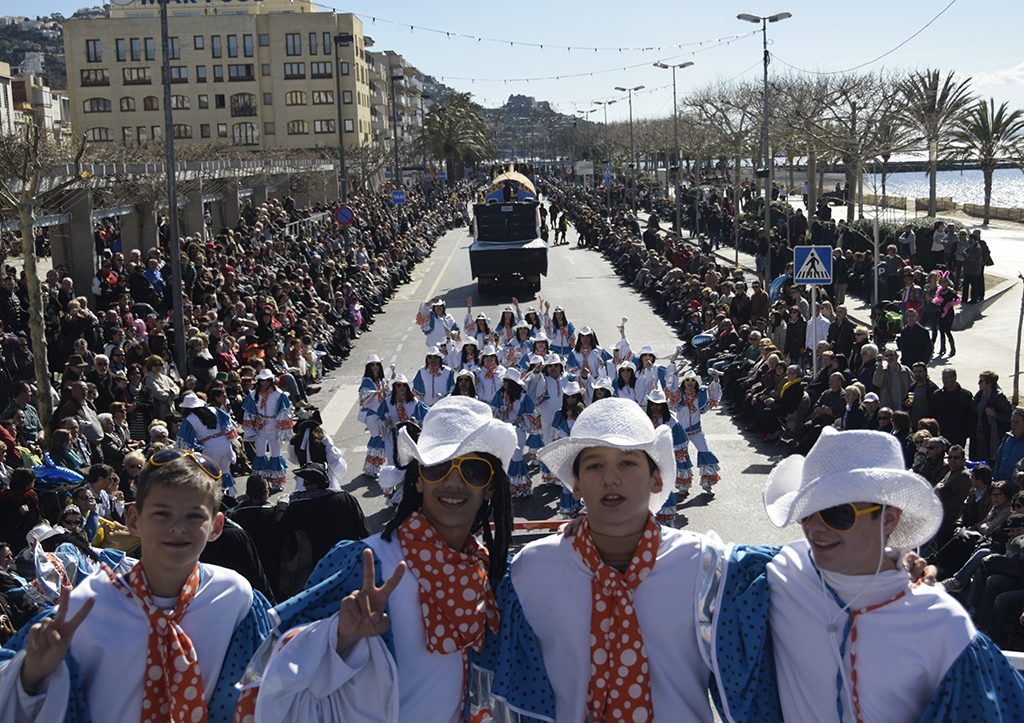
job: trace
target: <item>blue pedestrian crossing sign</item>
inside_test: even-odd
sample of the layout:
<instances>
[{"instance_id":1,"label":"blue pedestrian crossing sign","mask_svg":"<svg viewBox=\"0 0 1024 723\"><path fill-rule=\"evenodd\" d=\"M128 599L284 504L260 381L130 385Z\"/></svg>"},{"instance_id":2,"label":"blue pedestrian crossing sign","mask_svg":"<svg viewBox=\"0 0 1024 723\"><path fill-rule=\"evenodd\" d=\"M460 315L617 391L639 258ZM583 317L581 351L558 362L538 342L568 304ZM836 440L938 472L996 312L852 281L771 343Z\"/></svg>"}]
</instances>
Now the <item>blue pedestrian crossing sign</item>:
<instances>
[{"instance_id":1,"label":"blue pedestrian crossing sign","mask_svg":"<svg viewBox=\"0 0 1024 723\"><path fill-rule=\"evenodd\" d=\"M445 171L438 171L436 175L436 179L440 181L444 181L447 180L447 175Z\"/></svg>"},{"instance_id":2,"label":"blue pedestrian crossing sign","mask_svg":"<svg viewBox=\"0 0 1024 723\"><path fill-rule=\"evenodd\" d=\"M828 246L795 246L794 251L795 282L805 284L832 284L832 248Z\"/></svg>"},{"instance_id":3,"label":"blue pedestrian crossing sign","mask_svg":"<svg viewBox=\"0 0 1024 723\"><path fill-rule=\"evenodd\" d=\"M404 204L406 201L406 194L404 190L394 190L392 193L392 200L393 204Z\"/></svg>"}]
</instances>

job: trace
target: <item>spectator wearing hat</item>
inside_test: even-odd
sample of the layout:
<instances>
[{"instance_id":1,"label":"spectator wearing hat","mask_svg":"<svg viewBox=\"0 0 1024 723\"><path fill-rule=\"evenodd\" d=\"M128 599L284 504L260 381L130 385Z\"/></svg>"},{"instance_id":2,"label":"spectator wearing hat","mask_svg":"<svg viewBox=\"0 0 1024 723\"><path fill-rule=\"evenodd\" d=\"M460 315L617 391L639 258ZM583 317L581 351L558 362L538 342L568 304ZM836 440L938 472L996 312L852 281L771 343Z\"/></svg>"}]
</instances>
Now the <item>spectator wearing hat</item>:
<instances>
[{"instance_id":1,"label":"spectator wearing hat","mask_svg":"<svg viewBox=\"0 0 1024 723\"><path fill-rule=\"evenodd\" d=\"M1024 681L989 639L977 631L965 610L940 587L914 586L885 547L901 553L925 543L939 529L942 507L926 481L904 469L902 451L893 436L868 430L838 434L828 427L807 457L790 456L774 469L764 489L765 509L773 523L781 527L800 522L805 539L779 548L736 547L724 551L722 572L724 602L743 598L743 605L724 604L714 616L709 634L719 652L716 674L721 696L734 721L821 721L822 711L836 711L840 720L856 718L913 721L966 720L976 715L986 720L1004 720L1024 704ZM778 710L754 710L741 690L777 690ZM752 625L748 613L753 600L767 606L768 614ZM966 691L989 691L968 698ZM852 459L868 466L850 468Z\"/></svg>"}]
</instances>

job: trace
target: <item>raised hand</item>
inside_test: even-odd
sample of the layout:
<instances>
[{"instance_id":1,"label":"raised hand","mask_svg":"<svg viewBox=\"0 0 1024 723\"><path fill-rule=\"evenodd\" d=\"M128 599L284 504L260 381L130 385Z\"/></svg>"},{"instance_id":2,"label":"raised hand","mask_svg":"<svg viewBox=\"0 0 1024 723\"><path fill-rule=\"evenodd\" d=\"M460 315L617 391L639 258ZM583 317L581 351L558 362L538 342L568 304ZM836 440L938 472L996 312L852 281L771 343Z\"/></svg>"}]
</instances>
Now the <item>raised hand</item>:
<instances>
[{"instance_id":1,"label":"raised hand","mask_svg":"<svg viewBox=\"0 0 1024 723\"><path fill-rule=\"evenodd\" d=\"M915 583L919 582L928 585L934 585L936 581L937 569L934 565L929 565L926 559L912 552L909 552L904 555L902 561L904 568L910 575L911 582Z\"/></svg>"},{"instance_id":2,"label":"raised hand","mask_svg":"<svg viewBox=\"0 0 1024 723\"><path fill-rule=\"evenodd\" d=\"M67 654L74 634L95 605L95 599L89 599L71 620L66 619L72 587L69 585L62 587L58 609L55 616L44 620L32 626L27 637L25 649L26 655L21 671L21 683L26 692L33 694L50 674L57 670Z\"/></svg>"},{"instance_id":3,"label":"raised hand","mask_svg":"<svg viewBox=\"0 0 1024 723\"><path fill-rule=\"evenodd\" d=\"M379 636L388 629L390 622L385 610L388 599L405 573L407 563L401 562L382 587L376 588L373 551L368 548L363 551L363 587L342 599L339 607L337 651L341 654L362 638Z\"/></svg>"},{"instance_id":4,"label":"raised hand","mask_svg":"<svg viewBox=\"0 0 1024 723\"><path fill-rule=\"evenodd\" d=\"M467 297L467 308L470 309L472 308L472 296L468 296L470 297Z\"/></svg>"}]
</instances>

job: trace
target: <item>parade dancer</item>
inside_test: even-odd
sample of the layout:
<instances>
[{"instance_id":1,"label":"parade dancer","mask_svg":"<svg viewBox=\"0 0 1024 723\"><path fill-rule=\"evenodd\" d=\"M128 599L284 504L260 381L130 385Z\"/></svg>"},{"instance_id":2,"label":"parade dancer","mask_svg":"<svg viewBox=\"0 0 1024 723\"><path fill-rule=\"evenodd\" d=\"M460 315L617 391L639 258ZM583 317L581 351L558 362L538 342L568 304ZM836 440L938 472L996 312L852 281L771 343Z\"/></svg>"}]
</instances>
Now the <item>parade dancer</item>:
<instances>
[{"instance_id":1,"label":"parade dancer","mask_svg":"<svg viewBox=\"0 0 1024 723\"><path fill-rule=\"evenodd\" d=\"M645 400L647 390L643 389L637 380L636 373L636 368L633 362L629 361L624 361L618 367L615 382L615 393L617 397L629 399L642 406Z\"/></svg>"},{"instance_id":2,"label":"parade dancer","mask_svg":"<svg viewBox=\"0 0 1024 723\"><path fill-rule=\"evenodd\" d=\"M384 462L382 466L395 464L394 447L396 430L401 423L412 420L420 423L430 408L415 397L405 376L398 374L391 381L391 393L380 405L376 411L376 420L378 425L377 436L383 444L383 454Z\"/></svg>"},{"instance_id":3,"label":"parade dancer","mask_svg":"<svg viewBox=\"0 0 1024 723\"><path fill-rule=\"evenodd\" d=\"M527 357L531 352L532 348L530 331L530 327L528 323L524 321L519 321L514 327L515 337L505 345L502 350L502 357L501 362L507 368L517 367L520 361Z\"/></svg>"},{"instance_id":4,"label":"parade dancer","mask_svg":"<svg viewBox=\"0 0 1024 723\"><path fill-rule=\"evenodd\" d=\"M482 348L492 341L494 334L490 325L490 321L485 314L481 312L473 316L472 311L472 296L467 298L467 312L464 322L464 328L467 340L471 337L475 339L479 348Z\"/></svg>"},{"instance_id":5,"label":"parade dancer","mask_svg":"<svg viewBox=\"0 0 1024 723\"><path fill-rule=\"evenodd\" d=\"M720 480L718 459L709 449L701 426L701 415L718 405L721 395L721 387L716 378L708 387L701 387L699 377L692 369L683 373L680 391L681 395L679 404L676 410L677 418L687 437L697 449L697 458L696 463L700 473L700 485L708 494L713 494L713 487ZM684 499L690 491L689 480L681 486Z\"/></svg>"},{"instance_id":6,"label":"parade dancer","mask_svg":"<svg viewBox=\"0 0 1024 723\"><path fill-rule=\"evenodd\" d=\"M556 306L553 313L550 317L547 334L551 337L551 350L563 357L567 357L575 345L575 328L573 324L567 321L564 309L560 306Z\"/></svg>"},{"instance_id":7,"label":"parade dancer","mask_svg":"<svg viewBox=\"0 0 1024 723\"><path fill-rule=\"evenodd\" d=\"M238 435L235 425L228 413L217 407L209 407L204 400L190 392L185 394L179 407L187 416L179 427L175 444L177 448L201 452L218 464L221 470L221 484L224 493L232 497L236 496L235 481L229 469L236 459L231 440L237 439Z\"/></svg>"},{"instance_id":8,"label":"parade dancer","mask_svg":"<svg viewBox=\"0 0 1024 723\"><path fill-rule=\"evenodd\" d=\"M501 317L495 329L497 336L497 344L502 348L516 337L515 327L519 320L517 313L511 305L506 305L502 311Z\"/></svg>"},{"instance_id":9,"label":"parade dancer","mask_svg":"<svg viewBox=\"0 0 1024 723\"><path fill-rule=\"evenodd\" d=\"M637 366L637 386L642 388L646 393L658 387L663 389L671 406L677 406L681 397L678 387L678 377L675 362L683 347L679 346L667 365L656 365L656 355L652 346L644 345L634 361Z\"/></svg>"},{"instance_id":10,"label":"parade dancer","mask_svg":"<svg viewBox=\"0 0 1024 723\"><path fill-rule=\"evenodd\" d=\"M648 392L645 399L646 405L646 412L656 429L661 426L667 426L671 429L675 464L674 486L688 487L692 476L692 464L689 459L687 437L686 433L672 414L667 396L659 387ZM655 515L659 524L672 526L675 520L677 500L672 490L663 506Z\"/></svg>"},{"instance_id":11,"label":"parade dancer","mask_svg":"<svg viewBox=\"0 0 1024 723\"><path fill-rule=\"evenodd\" d=\"M424 366L417 373L413 382L413 392L419 398L429 407L449 394L454 384L454 374L452 369L442 363L443 356L436 346L428 347Z\"/></svg>"},{"instance_id":12,"label":"parade dancer","mask_svg":"<svg viewBox=\"0 0 1024 723\"><path fill-rule=\"evenodd\" d=\"M458 371L467 370L475 374L480 367L479 360L479 348L476 338L472 337L467 337L463 344L461 349L456 348L444 358L445 364L454 371Z\"/></svg>"},{"instance_id":13,"label":"parade dancer","mask_svg":"<svg viewBox=\"0 0 1024 723\"><path fill-rule=\"evenodd\" d=\"M517 314L525 322L529 325L531 336L536 336L546 330L548 323L548 319L540 310L529 306L525 314L520 313L518 300L513 297L512 302ZM542 305L544 302L538 296L538 303Z\"/></svg>"},{"instance_id":14,"label":"parade dancer","mask_svg":"<svg viewBox=\"0 0 1024 723\"><path fill-rule=\"evenodd\" d=\"M535 355L540 357L542 361L546 358L549 353L550 347L550 341L543 331L529 339L530 349L530 353L518 362L517 367L524 373L530 368L531 364L529 358Z\"/></svg>"},{"instance_id":15,"label":"parade dancer","mask_svg":"<svg viewBox=\"0 0 1024 723\"><path fill-rule=\"evenodd\" d=\"M596 377L590 377L586 383L586 402L588 406L594 402L602 399L615 397L613 380L605 374Z\"/></svg>"},{"instance_id":16,"label":"parade dancer","mask_svg":"<svg viewBox=\"0 0 1024 723\"><path fill-rule=\"evenodd\" d=\"M532 494L532 486L529 467L524 458L524 447L529 436L540 433L540 416L526 391L519 371L515 369L507 369L502 376L504 387L492 399L490 403L496 418L513 425L517 434L517 447L508 468L508 473L513 497L526 497Z\"/></svg>"},{"instance_id":17,"label":"parade dancer","mask_svg":"<svg viewBox=\"0 0 1024 723\"><path fill-rule=\"evenodd\" d=\"M363 378L359 390L360 411L357 419L364 424L371 436L367 449L367 454L364 462L363 473L375 477L384 463L383 450L383 440L377 435L378 427L376 419L376 411L389 393L388 383L384 376L384 372L380 357L374 353L367 357ZM393 377L395 368L392 364L391 370Z\"/></svg>"},{"instance_id":18,"label":"parade dancer","mask_svg":"<svg viewBox=\"0 0 1024 723\"><path fill-rule=\"evenodd\" d=\"M450 337L458 341L460 329L452 316L446 312L445 303L441 297L437 296L433 300L420 305L416 318L416 322L421 328L426 337L426 347L436 346Z\"/></svg>"},{"instance_id":19,"label":"parade dancer","mask_svg":"<svg viewBox=\"0 0 1024 723\"><path fill-rule=\"evenodd\" d=\"M612 359L611 355L599 346L595 332L586 326L579 331L574 349L569 355L566 365L569 372L576 375L585 380L591 375L597 376L604 367L606 362Z\"/></svg>"},{"instance_id":20,"label":"parade dancer","mask_svg":"<svg viewBox=\"0 0 1024 723\"><path fill-rule=\"evenodd\" d=\"M568 382L564 387L561 407L556 413L552 423L551 442L570 436L572 428L576 420L585 407L583 399L583 391L577 382ZM584 507L582 501L574 497L571 488L561 483L557 476L553 474L547 466L542 464L543 483L547 485L554 485L560 487L559 512L565 519L573 519L582 514Z\"/></svg>"},{"instance_id":21,"label":"parade dancer","mask_svg":"<svg viewBox=\"0 0 1024 723\"><path fill-rule=\"evenodd\" d=\"M481 366L477 374L477 397L483 400L492 400L502 387L502 376L506 370L498 361L497 350L489 344L481 351Z\"/></svg>"},{"instance_id":22,"label":"parade dancer","mask_svg":"<svg viewBox=\"0 0 1024 723\"><path fill-rule=\"evenodd\" d=\"M281 453L283 444L290 438L293 425L291 413L291 403L285 393L276 387L273 372L264 368L257 374L257 388L247 396L243 404L243 427L245 440L253 442L256 451L252 466L254 472L262 475L270 485L283 485L286 479L287 464Z\"/></svg>"},{"instance_id":23,"label":"parade dancer","mask_svg":"<svg viewBox=\"0 0 1024 723\"><path fill-rule=\"evenodd\" d=\"M477 398L476 387L476 377L474 373L468 370L461 370L456 375L454 388L448 396L465 396Z\"/></svg>"}]
</instances>

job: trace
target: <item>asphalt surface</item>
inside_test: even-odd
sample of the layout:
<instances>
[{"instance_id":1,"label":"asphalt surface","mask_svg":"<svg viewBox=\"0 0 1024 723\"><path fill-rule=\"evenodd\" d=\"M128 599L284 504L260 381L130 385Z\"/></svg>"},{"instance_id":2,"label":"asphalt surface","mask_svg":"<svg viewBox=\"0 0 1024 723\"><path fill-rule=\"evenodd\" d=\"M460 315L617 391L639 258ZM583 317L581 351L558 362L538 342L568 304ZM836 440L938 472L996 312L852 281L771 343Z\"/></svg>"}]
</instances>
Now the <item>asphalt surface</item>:
<instances>
[{"instance_id":1,"label":"asphalt surface","mask_svg":"<svg viewBox=\"0 0 1024 723\"><path fill-rule=\"evenodd\" d=\"M663 364L681 342L676 334L632 288L623 285L600 253L577 247L574 229L569 230L570 245L549 248L549 272L538 295L519 287L481 296L470 274L468 248L472 240L466 228L452 230L437 243L431 256L416 268L411 282L401 287L368 332L355 342L353 353L342 367L326 376L321 391L310 400L321 409L325 430L343 451L349 472L343 487L358 499L373 531L379 531L392 515L375 480L361 474L369 434L358 420L358 390L366 356L374 353L411 379L424 362L425 337L414 321L419 304L441 293L449 311L461 326L468 296L473 296L473 309L497 320L501 310L515 295L522 309L538 304L538 296L554 306L562 305L577 329L587 325L595 329L600 343L608 349L618 338L617 325L626 317L626 335L635 351L645 344L651 344ZM727 541L778 545L799 537L799 529L779 530L768 521L761 503L761 489L772 466L769 457L779 453L777 446L760 443L760 435L741 433L729 415L714 409L704 416L704 426L710 448L721 460L721 478L713 496L694 493L679 505L676 526L699 532L714 531ZM535 486L532 497L514 502L516 521L557 519L558 489ZM515 535L519 545L539 533Z\"/></svg>"}]
</instances>

